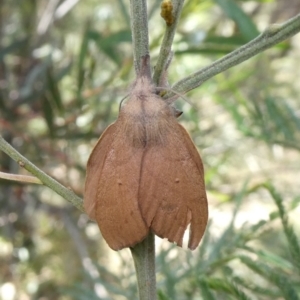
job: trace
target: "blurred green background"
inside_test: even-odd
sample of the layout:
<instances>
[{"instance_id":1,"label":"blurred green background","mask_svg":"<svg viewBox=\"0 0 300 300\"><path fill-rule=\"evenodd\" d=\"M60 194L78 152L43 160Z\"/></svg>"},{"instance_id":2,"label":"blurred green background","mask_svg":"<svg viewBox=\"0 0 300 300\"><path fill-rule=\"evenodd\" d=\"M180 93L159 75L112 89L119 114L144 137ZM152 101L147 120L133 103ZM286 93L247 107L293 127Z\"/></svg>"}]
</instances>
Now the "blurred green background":
<instances>
[{"instance_id":1,"label":"blurred green background","mask_svg":"<svg viewBox=\"0 0 300 300\"><path fill-rule=\"evenodd\" d=\"M184 113L179 120L189 131L204 160L210 215L210 222L200 248L192 252L157 238L157 275L159 299L300 299L299 203L300 199L300 87L298 81L300 74L300 36L297 35L250 60L215 77L187 95L193 106L179 99L176 104ZM97 139L106 127L116 119L120 102L134 78L130 29L129 1L121 0L22 0L0 0L0 130L4 138L37 166L82 196L84 183L86 161ZM133 265L128 248L118 252L111 251L101 237L98 226L47 187L14 183L0 179L0 300L50 299L138 299ZM170 84L205 66L254 38L270 24L283 22L300 12L300 2L296 0L256 0L186 0L173 48L175 55L168 74ZM151 56L154 67L165 28L164 20L160 16L160 1L148 0ZM0 171L12 173L27 173L4 154L0 152Z\"/></svg>"}]
</instances>

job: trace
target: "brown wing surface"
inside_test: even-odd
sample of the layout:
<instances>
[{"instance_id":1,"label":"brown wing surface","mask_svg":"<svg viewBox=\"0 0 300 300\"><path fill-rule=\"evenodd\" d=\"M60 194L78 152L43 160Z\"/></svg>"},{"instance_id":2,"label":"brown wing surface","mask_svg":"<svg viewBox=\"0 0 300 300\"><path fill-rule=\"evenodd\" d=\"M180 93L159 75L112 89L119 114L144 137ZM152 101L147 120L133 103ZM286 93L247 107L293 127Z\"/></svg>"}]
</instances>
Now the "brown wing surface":
<instances>
[{"instance_id":1,"label":"brown wing surface","mask_svg":"<svg viewBox=\"0 0 300 300\"><path fill-rule=\"evenodd\" d=\"M105 240L112 249L117 250L134 245L142 240L148 233L148 229L141 215L138 203L138 192L140 172L140 167L143 151L141 148L134 148L126 140L122 126L117 122L108 127L99 140L92 153L88 161L86 182L85 189L85 208L88 215L92 218L96 219Z\"/></svg>"},{"instance_id":2,"label":"brown wing surface","mask_svg":"<svg viewBox=\"0 0 300 300\"><path fill-rule=\"evenodd\" d=\"M206 227L208 216L208 211L204 180L203 168L201 159L190 137L183 127L174 120L173 124L167 123L163 126L169 126L171 129L161 130L168 133L164 135L164 143L146 148L141 163L141 179L139 194L139 203L142 214L147 224L157 235L181 246L184 232L189 224L191 224L190 229L189 248L194 249L198 246Z\"/></svg>"}]
</instances>

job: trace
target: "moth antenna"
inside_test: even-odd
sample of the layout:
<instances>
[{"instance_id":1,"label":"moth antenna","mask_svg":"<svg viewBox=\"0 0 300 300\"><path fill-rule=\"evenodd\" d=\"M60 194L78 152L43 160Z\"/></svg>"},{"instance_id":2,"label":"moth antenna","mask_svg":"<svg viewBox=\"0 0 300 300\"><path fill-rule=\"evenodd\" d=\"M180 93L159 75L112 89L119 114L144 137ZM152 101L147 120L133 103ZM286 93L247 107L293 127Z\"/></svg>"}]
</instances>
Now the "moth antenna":
<instances>
[{"instance_id":1,"label":"moth antenna","mask_svg":"<svg viewBox=\"0 0 300 300\"><path fill-rule=\"evenodd\" d=\"M179 97L181 98L188 103L194 108L195 108L193 104L183 95L170 88L164 87L156 87L156 90L159 91L168 91L173 93L177 96L170 97L172 98L165 99L165 100L169 105L174 103L177 99Z\"/></svg>"},{"instance_id":2,"label":"moth antenna","mask_svg":"<svg viewBox=\"0 0 300 300\"><path fill-rule=\"evenodd\" d=\"M128 94L123 98L122 99L120 102L119 107L119 113L121 110L122 104L125 99L130 95Z\"/></svg>"}]
</instances>

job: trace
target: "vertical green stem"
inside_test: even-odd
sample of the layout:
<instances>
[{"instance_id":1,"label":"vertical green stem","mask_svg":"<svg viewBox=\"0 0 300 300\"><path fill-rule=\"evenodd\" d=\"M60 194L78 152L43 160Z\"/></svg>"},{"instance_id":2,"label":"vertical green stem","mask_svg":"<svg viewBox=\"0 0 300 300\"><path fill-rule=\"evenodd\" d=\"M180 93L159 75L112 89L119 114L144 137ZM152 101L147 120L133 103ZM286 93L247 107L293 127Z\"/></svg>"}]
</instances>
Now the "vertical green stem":
<instances>
[{"instance_id":1,"label":"vertical green stem","mask_svg":"<svg viewBox=\"0 0 300 300\"><path fill-rule=\"evenodd\" d=\"M134 62L136 73L139 73L141 60L141 57L149 54L149 42L148 25L147 8L147 4L146 0L130 0L131 18L131 24L132 38L133 48Z\"/></svg>"},{"instance_id":2,"label":"vertical green stem","mask_svg":"<svg viewBox=\"0 0 300 300\"><path fill-rule=\"evenodd\" d=\"M156 291L155 263L155 246L154 235L151 231L148 236L141 242L132 248L130 248L134 262L136 273L138 285L139 295L139 300L157 300Z\"/></svg>"},{"instance_id":3,"label":"vertical green stem","mask_svg":"<svg viewBox=\"0 0 300 300\"><path fill-rule=\"evenodd\" d=\"M135 266L138 285L139 297L140 300L156 300L156 288L155 265L155 253L154 234L150 233L144 240L133 247L131 251ZM130 0L131 18L131 24L134 60L135 70L138 75L141 68L142 57L149 54L149 42L147 8L147 0Z\"/></svg>"},{"instance_id":4,"label":"vertical green stem","mask_svg":"<svg viewBox=\"0 0 300 300\"><path fill-rule=\"evenodd\" d=\"M160 85L161 76L162 76L169 58L171 54L171 50L174 38L179 20L184 2L184 0L172 0L174 12L173 10L174 20L174 21L172 25L168 26L166 26L166 30L164 36L161 46L160 51L155 68L154 74L153 76L153 80L156 85Z\"/></svg>"}]
</instances>

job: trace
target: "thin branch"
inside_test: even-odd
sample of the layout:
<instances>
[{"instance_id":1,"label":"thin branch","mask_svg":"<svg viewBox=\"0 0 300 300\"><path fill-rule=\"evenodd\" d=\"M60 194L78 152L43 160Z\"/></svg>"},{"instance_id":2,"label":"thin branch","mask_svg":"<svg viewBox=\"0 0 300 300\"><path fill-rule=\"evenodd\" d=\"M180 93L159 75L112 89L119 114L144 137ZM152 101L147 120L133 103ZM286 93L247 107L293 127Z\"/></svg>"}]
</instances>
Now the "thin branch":
<instances>
[{"instance_id":1,"label":"thin branch","mask_svg":"<svg viewBox=\"0 0 300 300\"><path fill-rule=\"evenodd\" d=\"M58 6L54 14L54 18L55 20L63 18L68 12L72 10L72 8L80 1L78 0L66 0Z\"/></svg>"},{"instance_id":2,"label":"thin branch","mask_svg":"<svg viewBox=\"0 0 300 300\"><path fill-rule=\"evenodd\" d=\"M24 175L14 174L2 172L0 172L0 178L3 179L14 181L16 181L26 183L43 184L37 177Z\"/></svg>"},{"instance_id":3,"label":"thin branch","mask_svg":"<svg viewBox=\"0 0 300 300\"><path fill-rule=\"evenodd\" d=\"M38 168L36 166L23 156L20 153L4 140L0 134L0 149L4 152L20 165L20 166L24 168L40 180L43 184L47 186L65 199L70 202L80 210L84 213L83 203L81 198L76 195L73 191L64 186Z\"/></svg>"},{"instance_id":4,"label":"thin branch","mask_svg":"<svg viewBox=\"0 0 300 300\"><path fill-rule=\"evenodd\" d=\"M184 0L174 0L172 1L173 5L173 12L174 20L172 24L170 26L166 25L166 29L163 40L161 46L160 51L155 68L153 78L154 83L158 86L162 78L160 77L164 75L163 73L166 69L166 65L171 54L171 50L178 23L180 18L181 13L184 2Z\"/></svg>"},{"instance_id":5,"label":"thin branch","mask_svg":"<svg viewBox=\"0 0 300 300\"><path fill-rule=\"evenodd\" d=\"M140 300L157 300L156 291L155 264L155 253L154 234L150 233L143 241L132 248L130 248L134 262L138 284L139 296Z\"/></svg>"},{"instance_id":6,"label":"thin branch","mask_svg":"<svg viewBox=\"0 0 300 300\"><path fill-rule=\"evenodd\" d=\"M300 31L300 13L298 15L281 24L274 24L257 37L248 43L232 52L208 66L175 83L172 88L176 91L183 94L200 86L202 83L216 75L238 64L275 45L294 35ZM169 98L173 93L167 93L164 98Z\"/></svg>"},{"instance_id":7,"label":"thin branch","mask_svg":"<svg viewBox=\"0 0 300 300\"><path fill-rule=\"evenodd\" d=\"M52 0L48 1L47 5L40 19L37 27L37 31L38 35L42 35L46 33L53 21L53 17L57 6L59 4L60 0Z\"/></svg>"},{"instance_id":8,"label":"thin branch","mask_svg":"<svg viewBox=\"0 0 300 300\"><path fill-rule=\"evenodd\" d=\"M137 244L131 249L137 276L139 296L139 300L156 300L156 287L155 264L155 252L154 237L151 232L142 242ZM134 64L136 73L139 74L141 67L141 63L145 63L145 59L142 61L142 57L149 55L149 42L147 9L146 0L130 0L131 18L131 24L133 48ZM147 66L150 74L150 61Z\"/></svg>"},{"instance_id":9,"label":"thin branch","mask_svg":"<svg viewBox=\"0 0 300 300\"><path fill-rule=\"evenodd\" d=\"M130 0L131 18L132 41L133 45L134 64L136 73L138 73L140 69L141 59L144 56L149 54L149 45L148 36L149 38L148 29L147 4L146 0Z\"/></svg>"}]
</instances>

